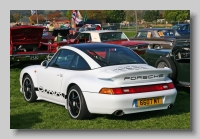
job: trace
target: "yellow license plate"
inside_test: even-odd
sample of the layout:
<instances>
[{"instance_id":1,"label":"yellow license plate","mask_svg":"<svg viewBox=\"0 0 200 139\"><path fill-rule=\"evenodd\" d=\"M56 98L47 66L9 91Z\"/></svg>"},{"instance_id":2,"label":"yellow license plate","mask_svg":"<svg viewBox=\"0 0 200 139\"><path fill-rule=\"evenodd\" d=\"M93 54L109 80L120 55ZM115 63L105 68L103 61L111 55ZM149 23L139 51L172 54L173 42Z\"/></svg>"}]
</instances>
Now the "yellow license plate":
<instances>
[{"instance_id":1,"label":"yellow license plate","mask_svg":"<svg viewBox=\"0 0 200 139\"><path fill-rule=\"evenodd\" d=\"M152 98L138 99L137 101L137 105L135 106L139 107L143 106L156 105L164 103L162 101L162 97L158 97L156 98Z\"/></svg>"}]
</instances>

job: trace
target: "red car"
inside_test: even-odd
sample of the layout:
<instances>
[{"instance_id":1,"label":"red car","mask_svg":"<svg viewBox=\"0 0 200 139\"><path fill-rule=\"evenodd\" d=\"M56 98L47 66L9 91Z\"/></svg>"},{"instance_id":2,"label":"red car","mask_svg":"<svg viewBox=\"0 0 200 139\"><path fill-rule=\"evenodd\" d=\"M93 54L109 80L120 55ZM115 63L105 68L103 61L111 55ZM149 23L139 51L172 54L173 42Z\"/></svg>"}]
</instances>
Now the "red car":
<instances>
[{"instance_id":1,"label":"red car","mask_svg":"<svg viewBox=\"0 0 200 139\"><path fill-rule=\"evenodd\" d=\"M95 31L84 31L79 34L74 40L74 41L71 40L72 43L91 43L89 42L96 43L104 43L115 44L125 46L131 49L137 53L140 54L144 54L146 49L148 49L148 43L146 43L138 41L133 41L129 40L129 39L123 32L114 30L97 30Z\"/></svg>"},{"instance_id":2,"label":"red car","mask_svg":"<svg viewBox=\"0 0 200 139\"><path fill-rule=\"evenodd\" d=\"M42 36L44 28L45 27L39 26L35 26L21 25L23 26L18 26L10 27L10 59L11 63L13 63L25 61L41 61L45 59L47 59L49 54L53 54L57 51L57 47L54 45L46 43L41 43Z\"/></svg>"}]
</instances>

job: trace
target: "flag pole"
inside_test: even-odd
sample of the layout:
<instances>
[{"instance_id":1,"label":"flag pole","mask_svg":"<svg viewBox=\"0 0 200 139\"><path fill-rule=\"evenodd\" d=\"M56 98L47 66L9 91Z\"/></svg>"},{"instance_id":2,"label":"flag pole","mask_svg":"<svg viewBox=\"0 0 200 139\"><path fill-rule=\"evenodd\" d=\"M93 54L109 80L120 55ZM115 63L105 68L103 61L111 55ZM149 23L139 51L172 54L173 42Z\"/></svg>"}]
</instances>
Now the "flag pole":
<instances>
[{"instance_id":1,"label":"flag pole","mask_svg":"<svg viewBox=\"0 0 200 139\"><path fill-rule=\"evenodd\" d=\"M76 28L76 21L75 20L77 19L74 19L74 28ZM75 10L75 11L77 15L77 10Z\"/></svg>"},{"instance_id":2,"label":"flag pole","mask_svg":"<svg viewBox=\"0 0 200 139\"><path fill-rule=\"evenodd\" d=\"M38 14L37 9L36 11L37 23L38 25Z\"/></svg>"}]
</instances>

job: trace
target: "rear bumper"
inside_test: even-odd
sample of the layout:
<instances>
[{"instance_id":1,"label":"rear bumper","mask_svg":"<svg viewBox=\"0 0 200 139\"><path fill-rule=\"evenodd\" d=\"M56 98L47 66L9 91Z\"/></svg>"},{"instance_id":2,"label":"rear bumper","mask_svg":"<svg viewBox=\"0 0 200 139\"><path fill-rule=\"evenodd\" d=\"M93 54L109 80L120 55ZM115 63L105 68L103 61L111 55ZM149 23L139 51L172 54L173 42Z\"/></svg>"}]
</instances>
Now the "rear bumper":
<instances>
[{"instance_id":1,"label":"rear bumper","mask_svg":"<svg viewBox=\"0 0 200 139\"><path fill-rule=\"evenodd\" d=\"M169 90L162 91L143 93L132 94L120 95L110 95L95 93L83 92L87 105L88 109L91 113L106 114L112 114L116 111L118 110L122 110L124 113L125 114L135 113L142 112L158 110L167 109L169 105L173 105L175 101L177 93L176 89L171 89ZM150 106L137 107L134 103L137 99L147 98L151 98L154 97L162 97L163 104Z\"/></svg>"},{"instance_id":2,"label":"rear bumper","mask_svg":"<svg viewBox=\"0 0 200 139\"><path fill-rule=\"evenodd\" d=\"M40 54L24 54L14 55L10 55L10 61L12 62L16 62L31 61L40 61L47 60L49 55L53 53L42 53Z\"/></svg>"}]
</instances>

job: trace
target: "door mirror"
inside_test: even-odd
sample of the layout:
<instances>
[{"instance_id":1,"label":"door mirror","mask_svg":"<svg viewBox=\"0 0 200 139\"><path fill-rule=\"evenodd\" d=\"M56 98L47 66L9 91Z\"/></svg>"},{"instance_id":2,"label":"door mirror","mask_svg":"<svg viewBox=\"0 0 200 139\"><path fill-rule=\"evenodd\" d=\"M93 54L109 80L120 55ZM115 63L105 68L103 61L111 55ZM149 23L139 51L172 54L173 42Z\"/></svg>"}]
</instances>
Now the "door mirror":
<instances>
[{"instance_id":1,"label":"door mirror","mask_svg":"<svg viewBox=\"0 0 200 139\"><path fill-rule=\"evenodd\" d=\"M42 60L41 66L43 66L47 67L48 63L48 60L44 60L43 62Z\"/></svg>"}]
</instances>

